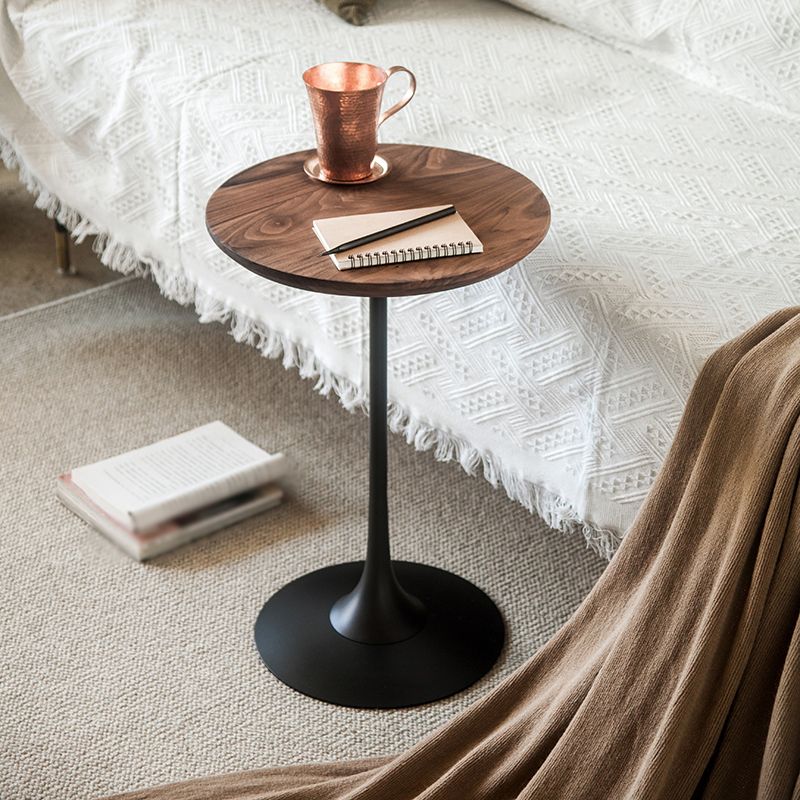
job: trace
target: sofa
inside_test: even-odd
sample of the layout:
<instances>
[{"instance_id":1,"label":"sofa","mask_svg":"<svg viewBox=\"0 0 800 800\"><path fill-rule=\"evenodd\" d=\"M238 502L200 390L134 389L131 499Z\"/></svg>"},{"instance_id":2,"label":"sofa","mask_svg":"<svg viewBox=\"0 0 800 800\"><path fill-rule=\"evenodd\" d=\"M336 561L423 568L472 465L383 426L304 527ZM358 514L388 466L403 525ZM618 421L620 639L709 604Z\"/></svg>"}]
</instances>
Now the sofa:
<instances>
[{"instance_id":1,"label":"sofa","mask_svg":"<svg viewBox=\"0 0 800 800\"><path fill-rule=\"evenodd\" d=\"M367 396L367 307L363 300L304 293L259 279L220 254L205 231L204 208L210 193L231 174L263 159L313 146L313 130L301 75L306 66L334 59L406 65L418 75L418 96L380 130L383 140L445 146L494 158L526 174L545 191L553 210L552 227L544 243L516 267L484 283L447 293L392 300L390 304L389 385L391 427L412 445L482 476L559 529L580 531L597 550L610 558L659 470L699 367L713 350L763 316L800 298L800 15L791 0L709 0L660 3L653 0L413 0L378 0L367 26L351 27L311 0L234 0L223 5L191 0L179 3L8 0L0 11L0 153L35 195L37 204L81 239L93 234L102 261L120 272L151 275L167 298L195 307L199 321L226 323L235 338L297 369L351 409L364 407Z\"/></svg>"}]
</instances>

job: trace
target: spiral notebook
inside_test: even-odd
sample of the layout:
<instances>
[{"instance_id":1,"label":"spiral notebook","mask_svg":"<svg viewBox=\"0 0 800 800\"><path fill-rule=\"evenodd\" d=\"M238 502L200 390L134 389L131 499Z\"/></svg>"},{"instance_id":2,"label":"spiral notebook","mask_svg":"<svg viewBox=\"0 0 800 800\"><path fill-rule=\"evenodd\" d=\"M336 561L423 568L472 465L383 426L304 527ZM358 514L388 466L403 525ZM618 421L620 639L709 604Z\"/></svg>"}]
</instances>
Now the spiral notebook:
<instances>
[{"instance_id":1,"label":"spiral notebook","mask_svg":"<svg viewBox=\"0 0 800 800\"><path fill-rule=\"evenodd\" d=\"M398 264L406 262L483 252L483 245L457 211L452 215L357 248L329 256L339 270L363 267ZM326 250L343 243L441 209L448 206L436 206L377 213L373 213L314 220L313 229Z\"/></svg>"}]
</instances>

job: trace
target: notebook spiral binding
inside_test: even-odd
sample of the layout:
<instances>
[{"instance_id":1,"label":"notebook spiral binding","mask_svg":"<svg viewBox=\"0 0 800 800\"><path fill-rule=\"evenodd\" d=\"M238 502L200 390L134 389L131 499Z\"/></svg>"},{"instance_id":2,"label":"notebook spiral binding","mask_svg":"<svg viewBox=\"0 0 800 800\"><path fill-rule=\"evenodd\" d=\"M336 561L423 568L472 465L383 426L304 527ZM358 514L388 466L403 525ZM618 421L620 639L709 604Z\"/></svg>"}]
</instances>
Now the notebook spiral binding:
<instances>
[{"instance_id":1,"label":"notebook spiral binding","mask_svg":"<svg viewBox=\"0 0 800 800\"><path fill-rule=\"evenodd\" d=\"M460 241L420 247L394 249L347 256L351 268L355 268L396 264L412 261L452 256L471 254L474 248L473 242Z\"/></svg>"}]
</instances>

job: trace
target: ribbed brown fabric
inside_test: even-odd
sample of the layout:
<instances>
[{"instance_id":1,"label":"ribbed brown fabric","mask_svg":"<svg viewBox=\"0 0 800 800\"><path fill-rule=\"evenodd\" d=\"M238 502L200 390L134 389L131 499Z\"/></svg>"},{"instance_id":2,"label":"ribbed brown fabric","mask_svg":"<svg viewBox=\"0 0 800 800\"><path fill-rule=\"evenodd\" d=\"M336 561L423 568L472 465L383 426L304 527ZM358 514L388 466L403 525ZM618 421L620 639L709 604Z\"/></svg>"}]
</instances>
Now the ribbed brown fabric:
<instances>
[{"instance_id":1,"label":"ribbed brown fabric","mask_svg":"<svg viewBox=\"0 0 800 800\"><path fill-rule=\"evenodd\" d=\"M800 308L778 312L714 353L697 380L669 455L633 526L600 581L565 626L521 668L481 700L402 755L369 761L261 770L197 780L123 795L126 800L521 800L651 798L800 799L800 425Z\"/></svg>"}]
</instances>

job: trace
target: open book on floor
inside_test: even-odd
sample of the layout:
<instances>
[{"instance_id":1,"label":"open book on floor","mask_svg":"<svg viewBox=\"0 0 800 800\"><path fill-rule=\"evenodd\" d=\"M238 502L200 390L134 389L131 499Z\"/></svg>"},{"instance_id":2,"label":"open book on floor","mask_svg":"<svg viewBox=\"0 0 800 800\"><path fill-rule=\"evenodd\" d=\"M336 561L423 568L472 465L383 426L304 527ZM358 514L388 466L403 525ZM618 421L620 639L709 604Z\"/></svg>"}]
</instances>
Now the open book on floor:
<instances>
[{"instance_id":1,"label":"open book on floor","mask_svg":"<svg viewBox=\"0 0 800 800\"><path fill-rule=\"evenodd\" d=\"M284 454L270 454L245 439L221 422L217 421L133 451L73 470L59 477L57 487L58 497L65 505L139 561L150 558L276 505L283 496L283 491L272 483L287 473L287 463Z\"/></svg>"}]
</instances>

